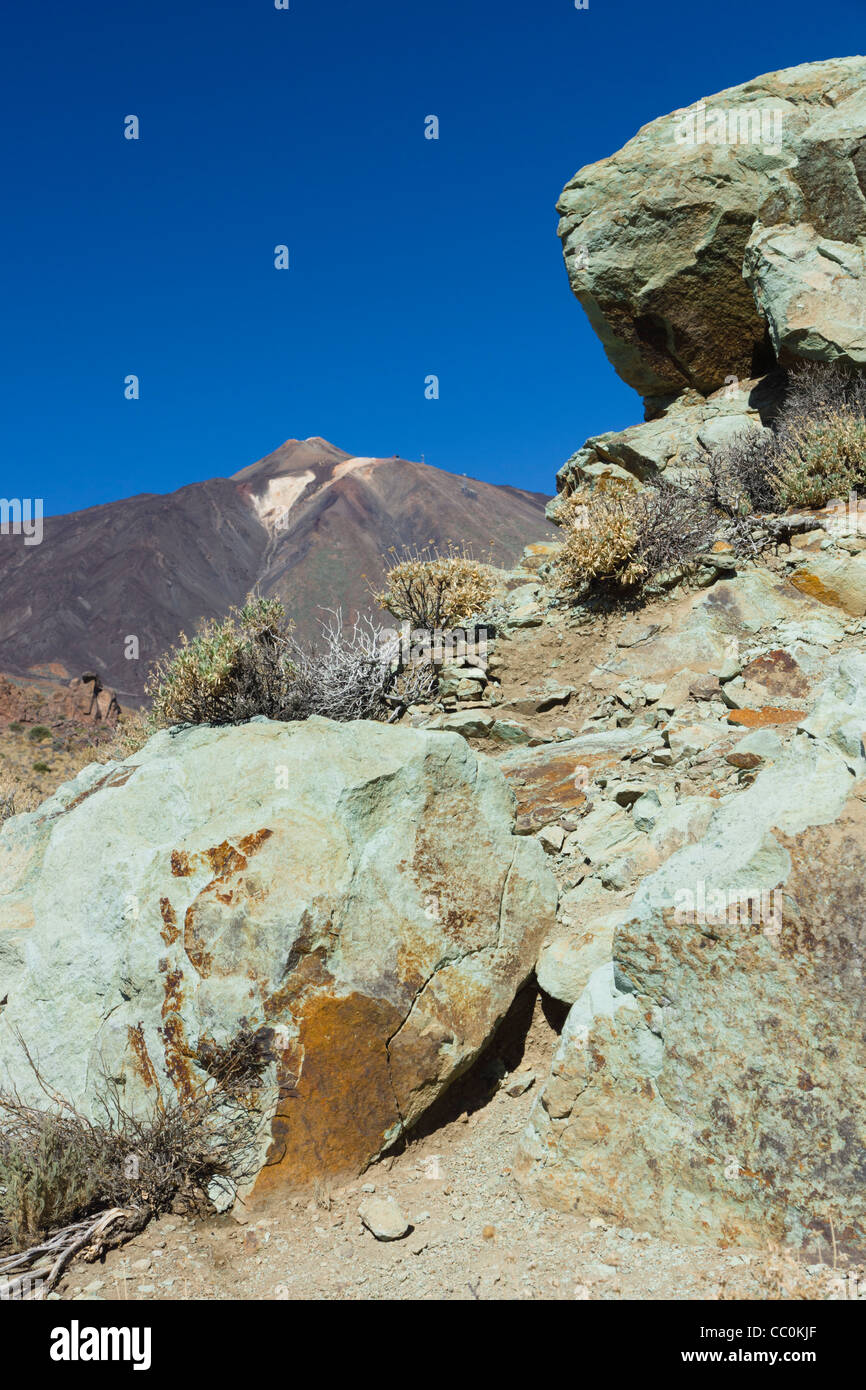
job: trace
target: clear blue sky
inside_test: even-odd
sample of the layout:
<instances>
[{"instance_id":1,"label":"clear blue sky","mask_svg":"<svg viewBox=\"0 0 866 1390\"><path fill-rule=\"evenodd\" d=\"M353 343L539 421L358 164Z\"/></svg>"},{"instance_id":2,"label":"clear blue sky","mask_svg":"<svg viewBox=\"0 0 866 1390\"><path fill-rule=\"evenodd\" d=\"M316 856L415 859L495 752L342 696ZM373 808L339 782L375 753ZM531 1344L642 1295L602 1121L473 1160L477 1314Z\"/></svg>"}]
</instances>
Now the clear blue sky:
<instances>
[{"instance_id":1,"label":"clear blue sky","mask_svg":"<svg viewBox=\"0 0 866 1390\"><path fill-rule=\"evenodd\" d=\"M748 0L591 0L587 12L564 0L298 0L283 12L270 0L37 0L5 6L0 63L4 200L0 240L3 287L1 496L44 496L47 514L235 472L293 436L323 435L355 454L399 454L486 479L552 492L555 469L589 434L640 420L642 403L615 376L569 289L555 233L557 195L574 170L615 150L653 117L770 69L865 50L863 0ZM141 378L141 400L124 401L123 381L130 372ZM291 269L274 270L274 246L289 245ZM141 118L140 141L122 137L127 114ZM424 140L424 117L440 117L440 141ZM441 398L424 400L427 374L441 377Z\"/></svg>"}]
</instances>

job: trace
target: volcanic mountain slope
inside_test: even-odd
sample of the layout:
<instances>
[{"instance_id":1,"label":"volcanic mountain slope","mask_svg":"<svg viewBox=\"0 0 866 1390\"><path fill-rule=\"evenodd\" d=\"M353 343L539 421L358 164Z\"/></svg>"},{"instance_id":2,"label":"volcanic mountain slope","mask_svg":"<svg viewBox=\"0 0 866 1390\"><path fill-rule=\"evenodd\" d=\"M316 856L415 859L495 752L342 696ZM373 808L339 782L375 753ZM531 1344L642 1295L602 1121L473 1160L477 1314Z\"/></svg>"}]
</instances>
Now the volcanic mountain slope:
<instances>
[{"instance_id":1,"label":"volcanic mountain slope","mask_svg":"<svg viewBox=\"0 0 866 1390\"><path fill-rule=\"evenodd\" d=\"M492 550L495 563L513 565L525 544L548 535L543 495L466 479L423 464L398 458L355 457L319 438L292 441L230 478L191 484L169 495L146 494L45 521L42 545L25 547L21 536L0 535L0 670L20 676L55 662L71 675L94 668L128 705L140 702L149 664L202 617L220 618L257 584L263 593L279 595L303 636L315 636L322 609L340 607L346 612L373 607L369 587L382 579L382 556L392 545L467 542L477 556Z\"/></svg>"}]
</instances>

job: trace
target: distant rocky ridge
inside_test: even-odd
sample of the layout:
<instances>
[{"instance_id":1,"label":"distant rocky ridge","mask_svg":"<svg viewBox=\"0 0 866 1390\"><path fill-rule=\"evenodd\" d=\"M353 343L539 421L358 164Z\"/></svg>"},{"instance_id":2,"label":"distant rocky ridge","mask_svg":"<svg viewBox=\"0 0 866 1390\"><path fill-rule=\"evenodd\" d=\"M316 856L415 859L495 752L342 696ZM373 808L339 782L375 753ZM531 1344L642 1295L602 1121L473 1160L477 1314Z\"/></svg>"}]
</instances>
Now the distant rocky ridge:
<instances>
[{"instance_id":1,"label":"distant rocky ridge","mask_svg":"<svg viewBox=\"0 0 866 1390\"><path fill-rule=\"evenodd\" d=\"M94 670L129 706L141 703L149 664L202 618L220 618L256 585L266 594L281 597L301 636L316 637L323 609L342 607L345 613L374 606L370 590L382 579L382 555L392 547L466 542L480 558L492 549L496 563L513 564L525 544L544 532L544 495L466 478L402 458L355 457L320 438L293 440L233 477L188 485L167 496L146 494L44 521L43 544L25 547L15 535L0 535L0 671L27 677L39 664L60 663L68 672Z\"/></svg>"},{"instance_id":2,"label":"distant rocky ridge","mask_svg":"<svg viewBox=\"0 0 866 1390\"><path fill-rule=\"evenodd\" d=\"M115 725L120 715L120 708L114 691L104 687L96 673L89 672L70 680L49 684L44 680L12 680L0 675L0 724L17 722L30 725L40 724L54 728L66 724L98 724L109 726Z\"/></svg>"}]
</instances>

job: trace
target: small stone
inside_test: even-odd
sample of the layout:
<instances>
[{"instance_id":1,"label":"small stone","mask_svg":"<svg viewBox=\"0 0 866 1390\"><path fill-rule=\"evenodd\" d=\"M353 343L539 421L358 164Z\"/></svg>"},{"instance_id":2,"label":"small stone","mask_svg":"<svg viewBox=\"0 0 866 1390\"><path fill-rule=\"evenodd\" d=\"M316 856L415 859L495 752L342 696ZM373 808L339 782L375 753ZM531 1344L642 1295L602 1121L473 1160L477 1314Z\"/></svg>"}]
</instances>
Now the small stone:
<instances>
[{"instance_id":1,"label":"small stone","mask_svg":"<svg viewBox=\"0 0 866 1390\"><path fill-rule=\"evenodd\" d=\"M535 708L537 713L544 713L555 707L567 704L575 692L572 686L561 686L552 688L546 692L537 700Z\"/></svg>"},{"instance_id":2,"label":"small stone","mask_svg":"<svg viewBox=\"0 0 866 1390\"><path fill-rule=\"evenodd\" d=\"M495 721L490 730L491 737L502 742L514 744L528 744L532 734L516 721L509 719Z\"/></svg>"},{"instance_id":3,"label":"small stone","mask_svg":"<svg viewBox=\"0 0 866 1390\"><path fill-rule=\"evenodd\" d=\"M380 1241L391 1241L401 1239L409 1233L411 1226L398 1204L392 1197L371 1197L359 1207L358 1214L365 1227Z\"/></svg>"},{"instance_id":4,"label":"small stone","mask_svg":"<svg viewBox=\"0 0 866 1390\"><path fill-rule=\"evenodd\" d=\"M730 655L725 658L720 667L718 673L718 679L720 683L724 683L729 682L741 674L742 668L742 664L738 656Z\"/></svg>"},{"instance_id":5,"label":"small stone","mask_svg":"<svg viewBox=\"0 0 866 1390\"><path fill-rule=\"evenodd\" d=\"M755 753L743 752L738 752L736 750L726 755L725 761L735 768L742 770L751 770L761 765L762 760L760 756Z\"/></svg>"},{"instance_id":6,"label":"small stone","mask_svg":"<svg viewBox=\"0 0 866 1390\"><path fill-rule=\"evenodd\" d=\"M632 783L619 784L614 791L614 799L618 805L625 807L632 805L640 799L648 789L644 783Z\"/></svg>"},{"instance_id":7,"label":"small stone","mask_svg":"<svg viewBox=\"0 0 866 1390\"><path fill-rule=\"evenodd\" d=\"M539 831L536 837L541 844L547 854L554 855L560 853L565 840L565 832L558 824L545 827Z\"/></svg>"},{"instance_id":8,"label":"small stone","mask_svg":"<svg viewBox=\"0 0 866 1390\"><path fill-rule=\"evenodd\" d=\"M532 1086L536 1079L535 1074L531 1072L517 1074L506 1084L505 1089L507 1095L513 1098L516 1098L526 1093Z\"/></svg>"},{"instance_id":9,"label":"small stone","mask_svg":"<svg viewBox=\"0 0 866 1390\"><path fill-rule=\"evenodd\" d=\"M666 688L664 684L658 683L645 683L640 689L641 693L648 704L657 703L663 695Z\"/></svg>"},{"instance_id":10,"label":"small stone","mask_svg":"<svg viewBox=\"0 0 866 1390\"><path fill-rule=\"evenodd\" d=\"M222 1214L231 1209L235 1202L237 1194L235 1185L230 1178L221 1176L212 1179L207 1188L207 1195L218 1214Z\"/></svg>"},{"instance_id":11,"label":"small stone","mask_svg":"<svg viewBox=\"0 0 866 1390\"><path fill-rule=\"evenodd\" d=\"M657 793L652 790L648 790L634 803L633 814L633 823L638 830L648 833L653 829L661 812L661 804Z\"/></svg>"},{"instance_id":12,"label":"small stone","mask_svg":"<svg viewBox=\"0 0 866 1390\"><path fill-rule=\"evenodd\" d=\"M495 1239L496 1233L495 1227L491 1225L485 1225L482 1231L482 1238L487 1241L491 1241Z\"/></svg>"},{"instance_id":13,"label":"small stone","mask_svg":"<svg viewBox=\"0 0 866 1390\"><path fill-rule=\"evenodd\" d=\"M720 693L720 683L717 677L712 675L708 675L695 678L690 682L689 691L693 698L704 701L710 701Z\"/></svg>"}]
</instances>

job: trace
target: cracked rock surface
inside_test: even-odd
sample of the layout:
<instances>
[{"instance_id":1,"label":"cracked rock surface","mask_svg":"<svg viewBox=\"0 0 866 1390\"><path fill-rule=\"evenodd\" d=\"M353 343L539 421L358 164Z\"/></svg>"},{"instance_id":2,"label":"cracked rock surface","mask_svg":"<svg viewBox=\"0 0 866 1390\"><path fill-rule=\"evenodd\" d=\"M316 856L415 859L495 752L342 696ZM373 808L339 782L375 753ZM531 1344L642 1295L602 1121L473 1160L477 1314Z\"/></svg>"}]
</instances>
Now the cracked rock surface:
<instances>
[{"instance_id":1,"label":"cracked rock surface","mask_svg":"<svg viewBox=\"0 0 866 1390\"><path fill-rule=\"evenodd\" d=\"M339 725L318 719L288 726L260 719L241 727L158 734L128 762L88 768L32 814L6 823L0 842L0 1057L0 1072L28 1095L36 1084L15 1034L20 1029L47 1082L78 1105L93 1107L103 1076L121 1077L126 1107L145 1109L157 1095L186 1094L208 1081L207 1061L244 1029L257 1034L263 1062L257 1100L270 1119L253 1200L325 1178L356 1175L415 1121L482 1049L529 975L556 908L557 888L539 843L513 834L513 801L501 771L456 735L362 723Z\"/></svg>"}]
</instances>

